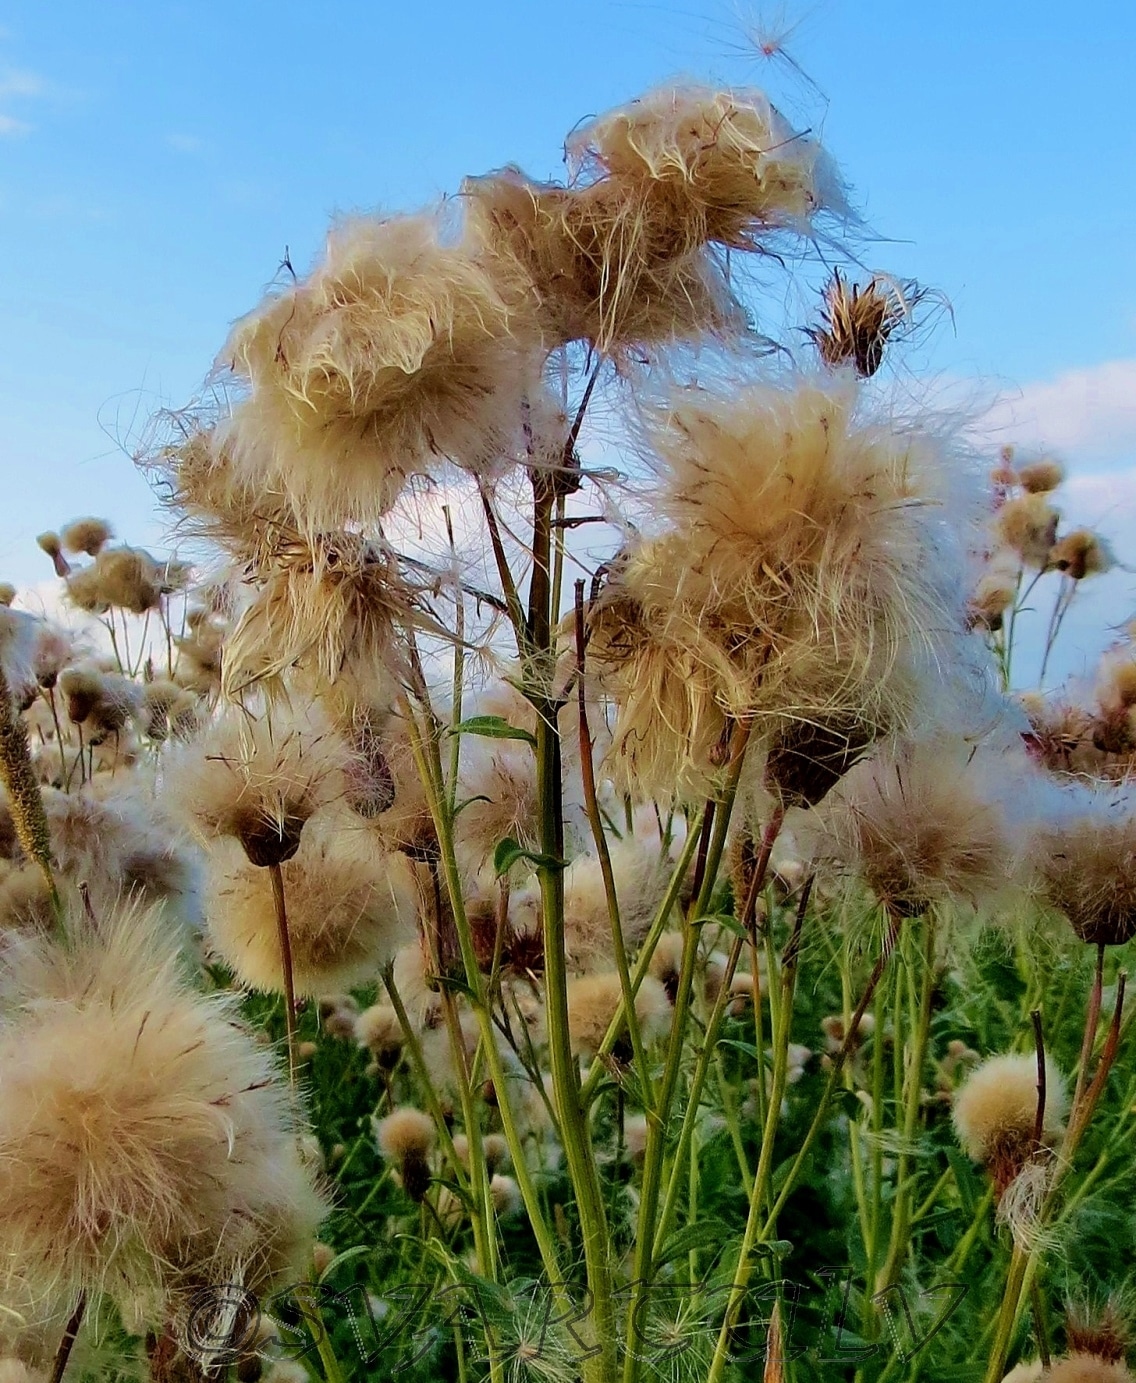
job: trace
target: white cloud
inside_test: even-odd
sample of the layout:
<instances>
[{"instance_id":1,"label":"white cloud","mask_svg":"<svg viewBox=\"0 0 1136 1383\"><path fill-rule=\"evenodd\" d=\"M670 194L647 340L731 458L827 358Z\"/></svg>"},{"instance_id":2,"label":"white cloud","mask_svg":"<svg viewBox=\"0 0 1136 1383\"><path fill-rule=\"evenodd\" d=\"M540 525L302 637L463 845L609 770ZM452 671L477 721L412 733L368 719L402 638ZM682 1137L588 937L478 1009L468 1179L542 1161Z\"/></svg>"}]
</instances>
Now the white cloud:
<instances>
[{"instance_id":1,"label":"white cloud","mask_svg":"<svg viewBox=\"0 0 1136 1383\"><path fill-rule=\"evenodd\" d=\"M1136 359L1123 359L1067 371L1050 380L1028 383L1016 392L1003 394L982 420L981 431L992 439L1026 447L1051 449L1075 466L1079 463L1103 467L1136 459Z\"/></svg>"},{"instance_id":2,"label":"white cloud","mask_svg":"<svg viewBox=\"0 0 1136 1383\"><path fill-rule=\"evenodd\" d=\"M29 123L6 114L0 113L0 138L10 138L22 136L30 132L32 127Z\"/></svg>"}]
</instances>

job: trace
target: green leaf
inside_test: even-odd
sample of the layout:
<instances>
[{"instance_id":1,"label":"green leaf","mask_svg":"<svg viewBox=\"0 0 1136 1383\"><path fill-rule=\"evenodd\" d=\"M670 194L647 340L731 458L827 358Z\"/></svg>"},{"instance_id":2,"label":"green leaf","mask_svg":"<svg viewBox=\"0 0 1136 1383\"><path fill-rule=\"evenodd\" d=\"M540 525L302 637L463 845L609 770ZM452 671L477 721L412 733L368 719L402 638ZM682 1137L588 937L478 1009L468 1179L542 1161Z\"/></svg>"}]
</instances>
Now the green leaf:
<instances>
[{"instance_id":1,"label":"green leaf","mask_svg":"<svg viewBox=\"0 0 1136 1383\"><path fill-rule=\"evenodd\" d=\"M963 1215L973 1220L980 1196L979 1184L969 1159L957 1148L947 1147L946 1154L953 1173L962 1204Z\"/></svg>"},{"instance_id":2,"label":"green leaf","mask_svg":"<svg viewBox=\"0 0 1136 1383\"><path fill-rule=\"evenodd\" d=\"M465 980L456 976L435 976L435 982L439 987L465 996L471 1000L476 998L474 991Z\"/></svg>"},{"instance_id":3,"label":"green leaf","mask_svg":"<svg viewBox=\"0 0 1136 1383\"><path fill-rule=\"evenodd\" d=\"M535 864L537 868L549 870L562 870L567 867L567 862L550 855L541 854L525 849L513 838L504 838L496 847L494 853L494 868L496 877L500 877L507 873L515 863L523 859Z\"/></svg>"},{"instance_id":4,"label":"green leaf","mask_svg":"<svg viewBox=\"0 0 1136 1383\"><path fill-rule=\"evenodd\" d=\"M337 1254L324 1270L319 1274L319 1282L323 1283L343 1263L364 1255L369 1254L372 1250L370 1245L358 1245Z\"/></svg>"},{"instance_id":5,"label":"green leaf","mask_svg":"<svg viewBox=\"0 0 1136 1383\"><path fill-rule=\"evenodd\" d=\"M716 1045L720 1047L727 1047L735 1049L755 1060L761 1060L761 1055L755 1044L741 1040L729 1038L719 1038Z\"/></svg>"},{"instance_id":6,"label":"green leaf","mask_svg":"<svg viewBox=\"0 0 1136 1383\"><path fill-rule=\"evenodd\" d=\"M671 1234L663 1244L656 1261L661 1264L673 1261L687 1255L690 1251L713 1246L717 1250L721 1250L723 1237L721 1224L709 1218L679 1228Z\"/></svg>"},{"instance_id":7,"label":"green leaf","mask_svg":"<svg viewBox=\"0 0 1136 1383\"><path fill-rule=\"evenodd\" d=\"M470 735L498 739L516 740L525 742L536 748L536 739L530 732L512 725L501 716L489 715L482 715L469 718L446 730L449 735Z\"/></svg>"}]
</instances>

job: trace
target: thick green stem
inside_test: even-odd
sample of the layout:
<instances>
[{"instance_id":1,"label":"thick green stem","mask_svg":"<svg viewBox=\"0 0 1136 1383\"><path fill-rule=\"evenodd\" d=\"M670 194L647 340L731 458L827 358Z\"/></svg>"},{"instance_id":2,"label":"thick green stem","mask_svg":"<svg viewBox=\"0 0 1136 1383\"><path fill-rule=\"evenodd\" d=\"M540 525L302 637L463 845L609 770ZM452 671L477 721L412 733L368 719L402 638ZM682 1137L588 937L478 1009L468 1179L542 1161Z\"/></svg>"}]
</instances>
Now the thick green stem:
<instances>
[{"instance_id":1,"label":"thick green stem","mask_svg":"<svg viewBox=\"0 0 1136 1383\"><path fill-rule=\"evenodd\" d=\"M550 693L554 664L551 622L551 522L555 495L548 476L534 471L533 565L529 594L528 639L531 652L524 671L525 692L536 712L536 766L540 851L547 862L538 868L542 912L546 1015L551 1072L565 1158L577 1204L592 1311L588 1323L590 1342L599 1346L599 1354L586 1365L591 1376L606 1383L615 1378L617 1354L611 1268L611 1249L599 1175L580 1089L579 1066L572 1047L568 1021L563 872L564 849L562 764L558 722L560 703Z\"/></svg>"}]
</instances>

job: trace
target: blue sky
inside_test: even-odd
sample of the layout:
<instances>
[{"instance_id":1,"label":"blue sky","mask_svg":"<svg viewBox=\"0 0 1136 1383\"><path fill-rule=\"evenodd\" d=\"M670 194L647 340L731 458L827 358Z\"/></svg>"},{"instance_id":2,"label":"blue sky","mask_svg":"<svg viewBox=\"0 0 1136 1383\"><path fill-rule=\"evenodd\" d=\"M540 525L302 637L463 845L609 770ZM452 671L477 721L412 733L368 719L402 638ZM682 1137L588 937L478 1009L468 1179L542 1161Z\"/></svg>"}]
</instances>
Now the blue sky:
<instances>
[{"instance_id":1,"label":"blue sky","mask_svg":"<svg viewBox=\"0 0 1136 1383\"><path fill-rule=\"evenodd\" d=\"M462 175L515 161L537 176L557 173L563 136L575 122L675 74L764 86L795 122L818 130L842 166L877 240L859 247L866 265L916 277L946 293L955 312L921 354L918 368L1008 394L998 416L1008 436L1057 443L1081 479L1072 501L1122 541L1136 511L1136 124L1130 111L1136 8L1120 0L1057 4L1044 0L956 0L949 5L882 0L826 0L789 9L717 3L578 0L569 6L489 0L476 5L348 0L321 6L285 0L187 4L25 0L0 6L0 457L9 481L0 511L0 577L26 583L48 574L30 536L87 510L111 515L125 536L154 542L160 530L148 492L114 441L157 403L184 401L207 370L231 320L252 305L288 247L297 268L309 263L334 212L410 208L455 189ZM793 24L785 45L813 85L785 61L763 59L747 40L747 29Z\"/></svg>"}]
</instances>

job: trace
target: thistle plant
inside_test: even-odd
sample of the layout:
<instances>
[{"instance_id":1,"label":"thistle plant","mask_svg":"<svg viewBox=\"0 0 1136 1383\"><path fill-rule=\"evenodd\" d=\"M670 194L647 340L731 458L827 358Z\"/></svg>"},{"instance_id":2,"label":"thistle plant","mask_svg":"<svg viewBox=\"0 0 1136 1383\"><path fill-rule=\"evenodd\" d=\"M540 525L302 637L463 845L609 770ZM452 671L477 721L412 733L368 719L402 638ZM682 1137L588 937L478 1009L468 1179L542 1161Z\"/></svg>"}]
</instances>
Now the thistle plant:
<instances>
[{"instance_id":1,"label":"thistle plant","mask_svg":"<svg viewBox=\"0 0 1136 1383\"><path fill-rule=\"evenodd\" d=\"M887 275L833 274L815 312L769 354L777 273L856 232L848 195L829 155L756 92L664 86L573 131L564 182L538 184L514 166L470 177L441 208L337 223L311 272L276 286L230 331L198 400L156 418L138 452L175 520L181 555L154 557L89 516L41 536L77 622L65 630L0 601L0 1372L0 1377L432 1379L848 1383L1128 1377L1133 1110L1125 957L1135 933L1136 655L1125 632L1089 686L1014 694L1014 622L1042 579L1056 585L1047 648L1057 643L1078 586L1113 560L1103 537L1061 527L1058 463L1003 454L988 471L930 407L899 409L882 384L926 291Z\"/></svg>"}]
</instances>

